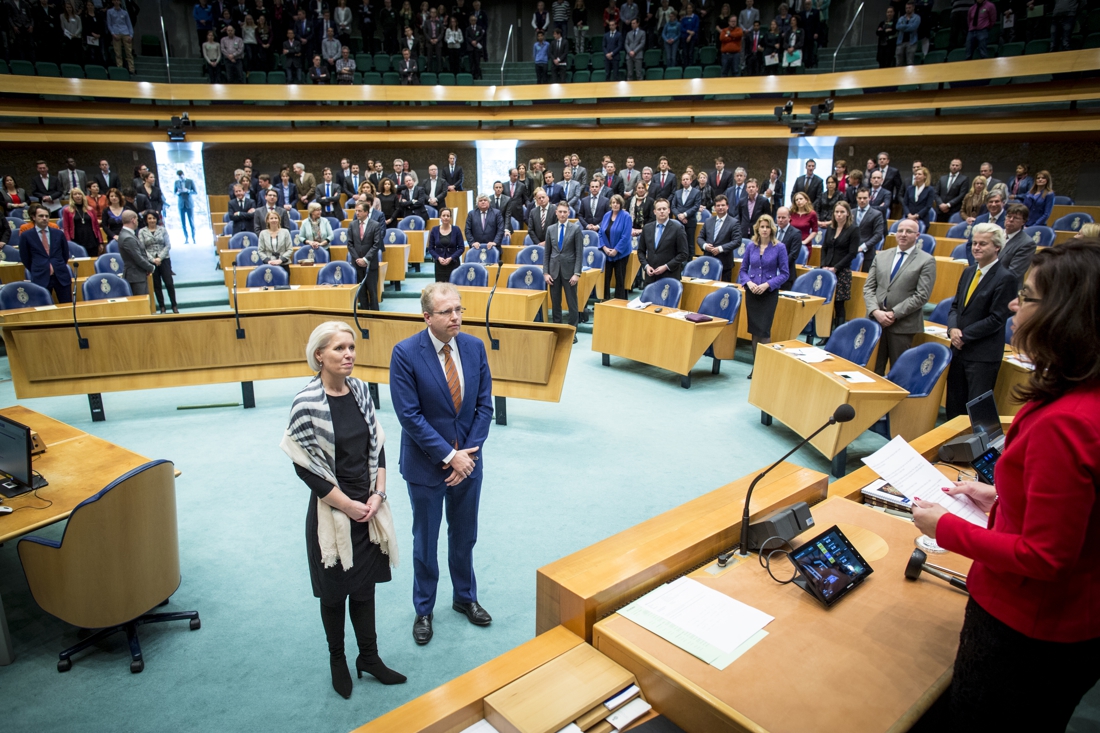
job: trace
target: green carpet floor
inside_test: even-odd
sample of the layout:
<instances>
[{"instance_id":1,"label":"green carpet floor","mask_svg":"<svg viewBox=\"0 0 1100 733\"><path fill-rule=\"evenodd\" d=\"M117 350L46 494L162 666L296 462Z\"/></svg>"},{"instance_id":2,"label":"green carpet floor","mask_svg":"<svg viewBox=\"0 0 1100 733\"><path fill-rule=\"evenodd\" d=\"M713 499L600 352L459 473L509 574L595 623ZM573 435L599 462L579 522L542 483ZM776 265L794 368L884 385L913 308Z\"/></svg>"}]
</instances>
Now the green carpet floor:
<instances>
[{"instance_id":1,"label":"green carpet floor","mask_svg":"<svg viewBox=\"0 0 1100 733\"><path fill-rule=\"evenodd\" d=\"M711 376L709 358L697 365L690 391L680 388L677 375L620 359L603 368L585 332L573 351L560 404L508 400L509 426L493 426L483 453L485 476L475 557L480 601L495 619L491 627L478 629L449 608L450 580L441 579L433 642L418 648L412 640L411 520L408 497L396 468L390 472L390 492L403 558L391 582L378 588L378 623L382 659L410 678L404 686L384 687L371 679L357 680L351 700L340 699L331 688L317 601L311 595L304 549L304 517L311 496L277 446L286 424L290 401L306 379L256 382L256 408L178 411L176 406L240 401L239 384L104 394L107 422L92 424L85 396L26 400L22 404L147 456L172 460L183 473L177 481L182 583L166 610L199 610L203 628L191 633L184 622L143 627L140 631L146 664L143 674L130 675L124 635L79 656L68 674L56 672L57 653L77 640L76 630L42 611L30 597L13 542L0 548L0 588L18 659L0 670L0 731L174 731L317 731L343 733L532 638L535 626L535 569L770 463L798 439L779 423L765 428L748 402L748 361L723 362L721 375ZM397 466L399 429L385 385L379 417L388 436L390 466ZM849 469L884 440L868 433L849 448ZM1100 731L1098 706L1082 707L1072 731ZM798 463L827 473L828 462L811 449L792 459ZM0 406L16 403L11 381L0 382ZM414 299L389 299L385 309L416 310ZM58 539L64 527L57 524L37 534ZM354 654L354 640L348 623L348 654ZM444 539L439 562L446 567ZM741 509L729 507L731 522Z\"/></svg>"}]
</instances>

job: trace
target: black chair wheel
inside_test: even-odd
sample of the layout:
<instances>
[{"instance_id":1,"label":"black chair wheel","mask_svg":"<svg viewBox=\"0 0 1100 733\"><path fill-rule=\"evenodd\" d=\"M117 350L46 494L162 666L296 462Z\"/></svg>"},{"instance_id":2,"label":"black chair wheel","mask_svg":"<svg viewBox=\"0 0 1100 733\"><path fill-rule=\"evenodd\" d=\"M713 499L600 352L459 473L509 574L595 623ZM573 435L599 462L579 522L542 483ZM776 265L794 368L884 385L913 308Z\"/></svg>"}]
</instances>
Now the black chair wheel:
<instances>
[{"instance_id":1,"label":"black chair wheel","mask_svg":"<svg viewBox=\"0 0 1100 733\"><path fill-rule=\"evenodd\" d=\"M144 664L143 660L133 660L130 665L130 669L131 673L136 674L142 672L144 668Z\"/></svg>"},{"instance_id":2,"label":"black chair wheel","mask_svg":"<svg viewBox=\"0 0 1100 733\"><path fill-rule=\"evenodd\" d=\"M72 668L72 663L71 659L62 659L57 664L57 668L59 673L64 673L68 671Z\"/></svg>"},{"instance_id":3,"label":"black chair wheel","mask_svg":"<svg viewBox=\"0 0 1100 733\"><path fill-rule=\"evenodd\" d=\"M196 618L191 620L190 621L189 626L192 631L201 629L201 619Z\"/></svg>"}]
</instances>

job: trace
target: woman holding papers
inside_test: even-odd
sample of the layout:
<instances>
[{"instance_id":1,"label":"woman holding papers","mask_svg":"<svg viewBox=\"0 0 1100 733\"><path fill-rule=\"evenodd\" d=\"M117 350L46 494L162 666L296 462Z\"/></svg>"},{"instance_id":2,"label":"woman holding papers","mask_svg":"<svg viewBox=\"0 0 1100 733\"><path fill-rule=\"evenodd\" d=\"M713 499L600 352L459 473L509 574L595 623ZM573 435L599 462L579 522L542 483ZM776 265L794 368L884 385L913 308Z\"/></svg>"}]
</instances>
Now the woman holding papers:
<instances>
[{"instance_id":1,"label":"woman holding papers","mask_svg":"<svg viewBox=\"0 0 1100 733\"><path fill-rule=\"evenodd\" d=\"M1027 384L1016 390L1026 403L1014 418L995 471L996 487L962 483L946 492L967 494L990 515L985 529L946 512L942 506L915 499L914 520L918 528L947 549L974 559L968 580L970 594L950 691L951 730L1064 730L1081 697L1100 679L1100 474L1100 240L1092 239L1039 249L1016 301L1013 345L1030 358L1035 367Z\"/></svg>"},{"instance_id":2,"label":"woman holding papers","mask_svg":"<svg viewBox=\"0 0 1100 733\"><path fill-rule=\"evenodd\" d=\"M754 245L745 249L737 282L743 287L745 308L747 313L747 328L752 337L752 351L754 359L758 343L769 343L772 323L778 302L780 288L789 277L787 250L784 244L775 240L776 226L770 215L764 214L756 222L752 239ZM750 370L749 379L753 376Z\"/></svg>"}]
</instances>

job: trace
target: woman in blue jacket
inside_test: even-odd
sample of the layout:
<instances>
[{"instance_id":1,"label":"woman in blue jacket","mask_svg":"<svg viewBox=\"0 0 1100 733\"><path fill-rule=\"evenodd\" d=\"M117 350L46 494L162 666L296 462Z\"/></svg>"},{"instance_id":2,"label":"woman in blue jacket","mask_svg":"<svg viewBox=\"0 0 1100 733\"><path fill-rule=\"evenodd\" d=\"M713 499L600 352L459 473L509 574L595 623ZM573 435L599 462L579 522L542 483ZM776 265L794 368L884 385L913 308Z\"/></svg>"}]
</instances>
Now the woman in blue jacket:
<instances>
[{"instance_id":1,"label":"woman in blue jacket","mask_svg":"<svg viewBox=\"0 0 1100 733\"><path fill-rule=\"evenodd\" d=\"M440 224L432 228L429 234L427 251L434 261L435 277L435 282L449 282L451 274L461 261L461 257L465 249L465 242L461 228L452 226L452 211L447 208L441 208L439 212Z\"/></svg>"},{"instance_id":2,"label":"woman in blue jacket","mask_svg":"<svg viewBox=\"0 0 1100 733\"><path fill-rule=\"evenodd\" d=\"M678 53L681 31L681 25L674 12L663 27L661 34L663 48L666 67L678 66Z\"/></svg>"},{"instance_id":3,"label":"woman in blue jacket","mask_svg":"<svg viewBox=\"0 0 1100 733\"><path fill-rule=\"evenodd\" d=\"M1052 214L1055 199L1050 172L1043 170L1037 173L1030 191L1023 198L1023 202L1028 208L1030 212L1027 224L1028 227L1038 225L1047 226L1047 222Z\"/></svg>"},{"instance_id":4,"label":"woman in blue jacket","mask_svg":"<svg viewBox=\"0 0 1100 733\"><path fill-rule=\"evenodd\" d=\"M680 49L683 61L681 65L685 67L693 65L694 61L695 49L698 44L698 37L700 29L700 18L694 11L693 6L689 3L684 6L680 19L681 37Z\"/></svg>"},{"instance_id":5,"label":"woman in blue jacket","mask_svg":"<svg viewBox=\"0 0 1100 733\"><path fill-rule=\"evenodd\" d=\"M611 278L614 273L616 283L615 298L627 299L626 267L628 258L632 252L632 218L625 210L625 203L622 195L616 194L610 198L609 210L604 216L599 228L599 248L605 254L606 260L604 270L604 290L605 298L610 298Z\"/></svg>"}]
</instances>

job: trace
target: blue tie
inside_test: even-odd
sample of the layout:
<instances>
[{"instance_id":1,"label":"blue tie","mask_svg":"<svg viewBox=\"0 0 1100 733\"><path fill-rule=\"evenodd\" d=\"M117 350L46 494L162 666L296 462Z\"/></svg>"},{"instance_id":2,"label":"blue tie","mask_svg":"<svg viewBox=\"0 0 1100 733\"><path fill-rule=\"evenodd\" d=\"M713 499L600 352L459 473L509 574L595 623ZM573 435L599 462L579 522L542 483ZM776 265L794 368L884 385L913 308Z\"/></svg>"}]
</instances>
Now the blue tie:
<instances>
[{"instance_id":1,"label":"blue tie","mask_svg":"<svg viewBox=\"0 0 1100 733\"><path fill-rule=\"evenodd\" d=\"M656 251L663 236L664 226L663 224L657 224L656 231L656 236L654 244L654 250Z\"/></svg>"},{"instance_id":2,"label":"blue tie","mask_svg":"<svg viewBox=\"0 0 1100 733\"><path fill-rule=\"evenodd\" d=\"M901 266L907 253L903 251L900 255L892 270L890 277L890 281L892 282Z\"/></svg>"},{"instance_id":3,"label":"blue tie","mask_svg":"<svg viewBox=\"0 0 1100 733\"><path fill-rule=\"evenodd\" d=\"M559 225L558 248L560 253L561 249L562 251L563 244L564 226Z\"/></svg>"}]
</instances>

